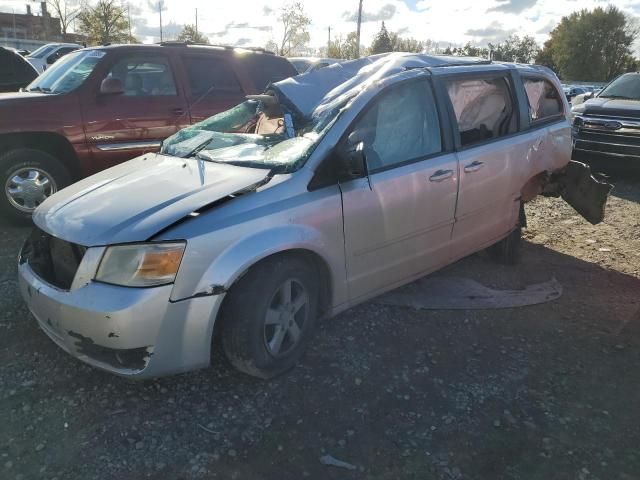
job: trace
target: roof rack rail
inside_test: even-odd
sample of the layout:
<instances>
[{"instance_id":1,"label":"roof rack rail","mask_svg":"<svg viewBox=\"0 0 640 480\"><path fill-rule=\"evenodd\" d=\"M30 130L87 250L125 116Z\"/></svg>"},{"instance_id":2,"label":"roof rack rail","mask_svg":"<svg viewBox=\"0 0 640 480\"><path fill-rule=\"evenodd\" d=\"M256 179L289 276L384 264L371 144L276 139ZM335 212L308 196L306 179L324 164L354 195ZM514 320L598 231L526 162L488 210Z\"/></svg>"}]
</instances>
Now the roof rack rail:
<instances>
[{"instance_id":1,"label":"roof rack rail","mask_svg":"<svg viewBox=\"0 0 640 480\"><path fill-rule=\"evenodd\" d=\"M219 48L223 48L226 50L242 49L247 50L268 54L275 55L275 53L264 48L260 47L252 47L238 46L219 44L214 44L200 43L188 41L164 41L157 44L164 46L206 46Z\"/></svg>"},{"instance_id":2,"label":"roof rack rail","mask_svg":"<svg viewBox=\"0 0 640 480\"><path fill-rule=\"evenodd\" d=\"M479 60L481 61L461 62L454 62L444 63L426 66L408 66L404 67L405 70L422 69L426 69L446 67L474 66L477 65L490 65L494 63L492 60Z\"/></svg>"}]
</instances>

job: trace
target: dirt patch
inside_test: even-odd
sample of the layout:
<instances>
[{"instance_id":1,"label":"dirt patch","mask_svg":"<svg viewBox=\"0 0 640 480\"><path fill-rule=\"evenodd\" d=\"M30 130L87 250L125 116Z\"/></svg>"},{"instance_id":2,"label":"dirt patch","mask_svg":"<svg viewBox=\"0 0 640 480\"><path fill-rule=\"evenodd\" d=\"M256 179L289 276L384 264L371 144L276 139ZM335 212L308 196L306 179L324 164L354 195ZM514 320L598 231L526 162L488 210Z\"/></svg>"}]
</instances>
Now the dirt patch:
<instances>
[{"instance_id":1,"label":"dirt patch","mask_svg":"<svg viewBox=\"0 0 640 480\"><path fill-rule=\"evenodd\" d=\"M26 230L3 226L0 240L0 479L162 478L317 479L640 479L640 408L640 236L640 181L617 181L605 225L591 226L558 199L539 199L526 208L529 221L521 264L513 268L494 264L480 253L447 268L445 273L474 279L492 288L515 288L555 278L563 285L563 296L554 302L518 309L475 311L428 311L366 303L322 324L304 363L288 374L266 383L233 372L219 355L211 369L142 383L129 382L93 369L68 356L39 331L19 297L15 280L16 254ZM354 470L325 465L319 461L326 454L355 466Z\"/></svg>"}]
</instances>

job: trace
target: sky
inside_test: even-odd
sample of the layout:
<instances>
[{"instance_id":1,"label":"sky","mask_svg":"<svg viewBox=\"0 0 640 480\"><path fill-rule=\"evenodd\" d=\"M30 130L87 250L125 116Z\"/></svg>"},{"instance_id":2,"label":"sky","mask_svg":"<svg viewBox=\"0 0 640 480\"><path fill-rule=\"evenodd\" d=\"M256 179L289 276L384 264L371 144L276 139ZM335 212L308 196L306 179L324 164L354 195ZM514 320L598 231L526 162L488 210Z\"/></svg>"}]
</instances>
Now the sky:
<instances>
[{"instance_id":1,"label":"sky","mask_svg":"<svg viewBox=\"0 0 640 480\"><path fill-rule=\"evenodd\" d=\"M403 36L438 42L440 47L462 45L468 42L482 46L504 40L509 34L532 35L542 44L561 17L579 9L613 4L632 16L640 16L640 0L374 0L363 0L362 44L369 45L384 20L388 30ZM277 16L286 0L163 0L164 6L162 13L164 40L174 38L185 24L194 24L197 10L199 31L208 36L211 43L241 46L264 46L270 39L279 42L282 32ZM340 35L345 36L356 28L355 21L359 0L299 0L310 19L311 48L326 46L329 26L333 37ZM158 0L140 0L127 2L123 0L123 5L129 5L134 33L144 43L159 41L159 25ZM39 2L24 0L0 0L0 11L26 12L26 3L31 3L33 11L39 11ZM71 4L80 0L68 0Z\"/></svg>"}]
</instances>

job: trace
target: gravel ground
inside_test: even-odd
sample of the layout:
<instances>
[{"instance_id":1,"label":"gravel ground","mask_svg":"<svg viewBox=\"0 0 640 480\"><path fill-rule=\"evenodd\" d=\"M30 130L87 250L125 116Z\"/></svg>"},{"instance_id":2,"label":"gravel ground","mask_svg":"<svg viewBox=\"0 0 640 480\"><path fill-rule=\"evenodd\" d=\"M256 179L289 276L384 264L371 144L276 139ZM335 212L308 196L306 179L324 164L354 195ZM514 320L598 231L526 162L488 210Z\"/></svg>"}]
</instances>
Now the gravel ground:
<instances>
[{"instance_id":1,"label":"gravel ground","mask_svg":"<svg viewBox=\"0 0 640 480\"><path fill-rule=\"evenodd\" d=\"M87 367L55 346L38 328L19 297L15 279L15 257L26 230L2 225L0 244L0 478L5 479L263 479L602 479L640 479L640 368L640 179L617 181L605 224L591 227L559 199L539 199L527 207L529 221L521 264L515 267L495 265L482 252L447 268L443 274L470 277L492 287L515 288L554 277L564 286L563 296L555 302L517 309L482 311L423 311L368 302L322 324L304 363L286 375L265 383L232 371L219 354L210 369L146 382L131 382ZM327 455L349 463L353 469L324 465L320 459Z\"/></svg>"}]
</instances>

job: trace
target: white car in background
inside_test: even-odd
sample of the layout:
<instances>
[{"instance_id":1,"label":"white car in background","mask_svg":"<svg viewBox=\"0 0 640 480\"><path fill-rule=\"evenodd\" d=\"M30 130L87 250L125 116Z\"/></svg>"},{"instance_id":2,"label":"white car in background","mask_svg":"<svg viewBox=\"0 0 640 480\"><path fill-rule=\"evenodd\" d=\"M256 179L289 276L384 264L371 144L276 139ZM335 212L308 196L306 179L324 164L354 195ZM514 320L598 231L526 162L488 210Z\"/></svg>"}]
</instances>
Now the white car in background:
<instances>
[{"instance_id":1,"label":"white car in background","mask_svg":"<svg viewBox=\"0 0 640 480\"><path fill-rule=\"evenodd\" d=\"M27 56L25 57L34 68L40 73L46 70L47 67L65 55L79 49L83 48L83 46L75 43L51 43L42 46Z\"/></svg>"}]
</instances>

